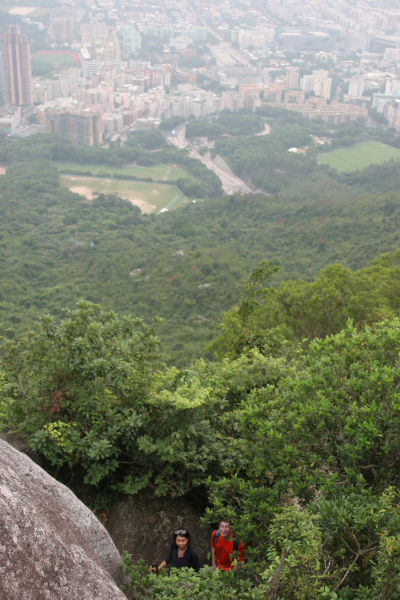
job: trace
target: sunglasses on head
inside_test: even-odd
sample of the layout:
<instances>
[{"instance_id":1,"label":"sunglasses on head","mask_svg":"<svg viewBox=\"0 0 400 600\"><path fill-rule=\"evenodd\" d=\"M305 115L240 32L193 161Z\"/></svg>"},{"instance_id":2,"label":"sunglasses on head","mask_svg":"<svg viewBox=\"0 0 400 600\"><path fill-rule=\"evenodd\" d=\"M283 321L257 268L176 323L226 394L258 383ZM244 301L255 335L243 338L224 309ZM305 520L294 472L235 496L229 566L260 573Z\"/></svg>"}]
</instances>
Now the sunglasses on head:
<instances>
[{"instance_id":1,"label":"sunglasses on head","mask_svg":"<svg viewBox=\"0 0 400 600\"><path fill-rule=\"evenodd\" d=\"M181 535L183 536L187 536L189 532L188 531L187 529L177 529L179 530L175 530L174 535L177 536Z\"/></svg>"}]
</instances>

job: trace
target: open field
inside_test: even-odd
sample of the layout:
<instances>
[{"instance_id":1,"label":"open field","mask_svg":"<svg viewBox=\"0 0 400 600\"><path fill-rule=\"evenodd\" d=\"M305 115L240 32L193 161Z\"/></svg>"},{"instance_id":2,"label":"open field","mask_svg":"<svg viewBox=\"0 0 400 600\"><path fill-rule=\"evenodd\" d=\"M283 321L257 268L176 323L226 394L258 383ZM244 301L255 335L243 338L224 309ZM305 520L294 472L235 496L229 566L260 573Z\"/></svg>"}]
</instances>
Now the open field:
<instances>
[{"instance_id":1,"label":"open field","mask_svg":"<svg viewBox=\"0 0 400 600\"><path fill-rule=\"evenodd\" d=\"M26 17L32 13L36 10L36 7L32 6L13 6L9 11L10 14L20 16Z\"/></svg>"},{"instance_id":2,"label":"open field","mask_svg":"<svg viewBox=\"0 0 400 600\"><path fill-rule=\"evenodd\" d=\"M47 5L47 2L43 2L40 0L24 0L24 2L20 3L16 0L0 0L0 10L7 12L12 15L24 18L28 17L33 18L37 17L39 18L49 13L51 7Z\"/></svg>"},{"instance_id":3,"label":"open field","mask_svg":"<svg viewBox=\"0 0 400 600\"><path fill-rule=\"evenodd\" d=\"M400 160L400 150L377 141L362 142L346 148L337 149L330 152L320 154L317 161L321 164L325 164L340 172L349 172L363 169L371 165L383 163L392 159L396 160Z\"/></svg>"},{"instance_id":4,"label":"open field","mask_svg":"<svg viewBox=\"0 0 400 600\"><path fill-rule=\"evenodd\" d=\"M114 194L127 199L133 204L139 207L143 213L152 213L157 212L163 208L174 209L183 206L187 200L182 193L173 185L121 180L106 178L102 178L79 176L65 175L60 178L61 185L91 200L96 193Z\"/></svg>"},{"instance_id":5,"label":"open field","mask_svg":"<svg viewBox=\"0 0 400 600\"><path fill-rule=\"evenodd\" d=\"M94 176L100 173L106 173L112 177L114 176L125 175L161 181L175 181L180 178L194 179L186 170L178 166L170 164L160 164L149 167L139 166L134 164L122 167L117 167L110 165L100 165L86 164L62 161L56 161L55 163L59 171L72 171L75 173L80 172L85 173L89 173Z\"/></svg>"}]
</instances>

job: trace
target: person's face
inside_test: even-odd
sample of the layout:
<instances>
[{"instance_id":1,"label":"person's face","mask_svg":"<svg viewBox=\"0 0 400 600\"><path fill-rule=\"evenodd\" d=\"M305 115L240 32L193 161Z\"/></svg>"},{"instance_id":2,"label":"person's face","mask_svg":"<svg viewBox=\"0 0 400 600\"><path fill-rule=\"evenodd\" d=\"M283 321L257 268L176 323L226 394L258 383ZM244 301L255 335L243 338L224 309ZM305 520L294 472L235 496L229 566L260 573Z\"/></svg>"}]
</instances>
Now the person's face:
<instances>
[{"instance_id":1,"label":"person's face","mask_svg":"<svg viewBox=\"0 0 400 600\"><path fill-rule=\"evenodd\" d=\"M229 523L230 522L221 522L219 526L220 531L223 538L227 538L230 536L231 532L231 527Z\"/></svg>"},{"instance_id":2,"label":"person's face","mask_svg":"<svg viewBox=\"0 0 400 600\"><path fill-rule=\"evenodd\" d=\"M177 535L175 540L176 544L177 545L179 549L184 550L186 549L189 542L189 539L183 536L181 536Z\"/></svg>"}]
</instances>

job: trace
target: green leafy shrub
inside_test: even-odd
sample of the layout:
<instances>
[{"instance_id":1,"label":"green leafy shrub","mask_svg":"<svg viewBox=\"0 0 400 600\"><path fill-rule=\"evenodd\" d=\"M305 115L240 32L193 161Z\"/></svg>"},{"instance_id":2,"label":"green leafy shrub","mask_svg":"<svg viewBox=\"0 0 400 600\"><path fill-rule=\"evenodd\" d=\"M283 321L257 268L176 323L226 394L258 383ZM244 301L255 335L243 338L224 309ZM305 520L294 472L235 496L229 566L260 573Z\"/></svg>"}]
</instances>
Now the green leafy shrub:
<instances>
[{"instance_id":1,"label":"green leafy shrub","mask_svg":"<svg viewBox=\"0 0 400 600\"><path fill-rule=\"evenodd\" d=\"M115 313L104 311L98 306L87 302L81 302L75 311L68 311L65 319L59 323L48 316L18 341L5 342L4 364L7 372L5 379L6 388L12 400L12 418L7 425L17 429L27 437L32 448L46 457L51 466L83 469L86 483L96 484L114 472L122 461L121 452L134 449L136 432L148 418L145 400L151 385L150 376L158 367L157 341L152 332L141 320L128 317L117 317Z\"/></svg>"},{"instance_id":2,"label":"green leafy shrub","mask_svg":"<svg viewBox=\"0 0 400 600\"><path fill-rule=\"evenodd\" d=\"M133 600L185 600L189 597L195 600L238 600L264 600L263 591L249 574L239 568L237 571L225 572L218 570L212 571L211 567L204 567L198 572L187 568L164 570L158 575L149 573L149 567L142 562L133 565L129 554L125 553L123 559L124 570L130 580L125 590Z\"/></svg>"}]
</instances>

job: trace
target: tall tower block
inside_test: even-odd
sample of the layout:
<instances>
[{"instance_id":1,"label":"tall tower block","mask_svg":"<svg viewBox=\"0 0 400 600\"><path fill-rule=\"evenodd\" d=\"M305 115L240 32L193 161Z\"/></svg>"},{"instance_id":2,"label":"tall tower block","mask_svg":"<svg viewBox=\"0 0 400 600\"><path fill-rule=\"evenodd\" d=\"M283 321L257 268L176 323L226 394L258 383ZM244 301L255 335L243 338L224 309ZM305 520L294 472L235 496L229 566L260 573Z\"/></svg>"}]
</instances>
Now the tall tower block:
<instances>
[{"instance_id":1,"label":"tall tower block","mask_svg":"<svg viewBox=\"0 0 400 600\"><path fill-rule=\"evenodd\" d=\"M287 68L286 77L286 88L290 90L293 89L298 89L300 85L300 82L299 67L295 66L290 66Z\"/></svg>"},{"instance_id":2,"label":"tall tower block","mask_svg":"<svg viewBox=\"0 0 400 600\"><path fill-rule=\"evenodd\" d=\"M24 105L28 105L32 103L32 82L29 38L26 34L22 33L18 25L10 25L8 31L0 34L0 45L2 64L2 69L4 96L5 103L17 106Z\"/></svg>"}]
</instances>

